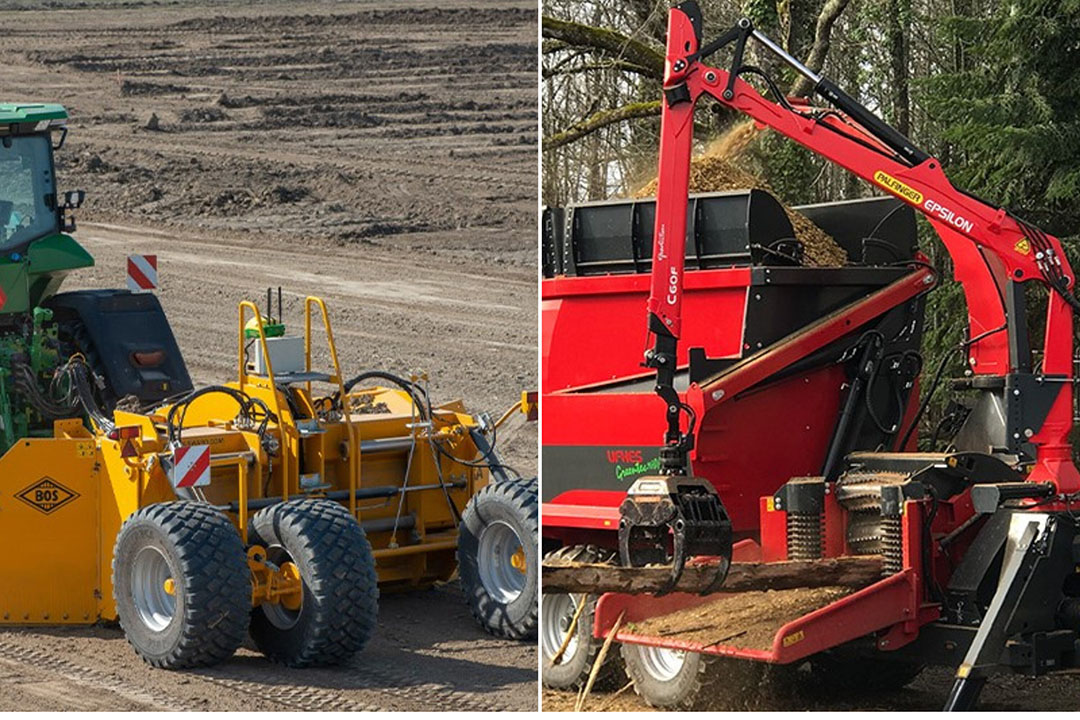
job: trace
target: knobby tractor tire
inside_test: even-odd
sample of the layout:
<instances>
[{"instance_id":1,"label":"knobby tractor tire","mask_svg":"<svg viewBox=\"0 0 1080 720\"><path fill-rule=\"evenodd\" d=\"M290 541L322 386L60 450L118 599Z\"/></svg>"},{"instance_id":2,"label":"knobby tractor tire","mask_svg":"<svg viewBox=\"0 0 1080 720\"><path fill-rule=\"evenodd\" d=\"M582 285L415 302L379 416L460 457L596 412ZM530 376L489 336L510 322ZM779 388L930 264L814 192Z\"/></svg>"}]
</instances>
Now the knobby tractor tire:
<instances>
[{"instance_id":1,"label":"knobby tractor tire","mask_svg":"<svg viewBox=\"0 0 1080 720\"><path fill-rule=\"evenodd\" d=\"M620 650L626 672L633 682L635 692L651 706L670 710L708 710L714 692L722 692L717 675L713 668L714 658L695 653L675 651L638 645L622 644Z\"/></svg>"},{"instance_id":2,"label":"knobby tractor tire","mask_svg":"<svg viewBox=\"0 0 1080 720\"><path fill-rule=\"evenodd\" d=\"M584 686L604 640L593 637L593 629L597 595L586 595L585 605L575 627L574 636L568 644L559 665L552 665L551 660L562 645L566 632L581 599L581 595L565 593L545 593L541 595L542 611L541 633L542 681L546 687L557 689L579 689ZM601 563L610 561L615 555L614 551L590 545L565 546L548 553L544 558L574 562ZM625 670L619 653L612 648L605 657L594 683L595 689L608 689L625 683Z\"/></svg>"},{"instance_id":3,"label":"knobby tractor tire","mask_svg":"<svg viewBox=\"0 0 1080 720\"><path fill-rule=\"evenodd\" d=\"M516 640L536 638L538 622L538 564L539 546L537 485L534 480L491 482L472 497L463 512L458 545L459 575L471 612L482 628L493 635Z\"/></svg>"},{"instance_id":4,"label":"knobby tractor tire","mask_svg":"<svg viewBox=\"0 0 1080 720\"><path fill-rule=\"evenodd\" d=\"M171 502L151 505L134 512L123 525L115 543L112 568L113 593L121 626L129 643L146 662L155 667L173 669L213 665L230 657L246 638L251 609L251 581L241 538L231 522L221 513L207 505L190 502Z\"/></svg>"},{"instance_id":5,"label":"knobby tractor tire","mask_svg":"<svg viewBox=\"0 0 1080 720\"><path fill-rule=\"evenodd\" d=\"M623 643L621 650L627 673L633 682L636 693L651 706L664 709L702 711L748 711L780 709L798 698L806 690L798 665L778 665L713 655L674 651Z\"/></svg>"},{"instance_id":6,"label":"knobby tractor tire","mask_svg":"<svg viewBox=\"0 0 1080 720\"><path fill-rule=\"evenodd\" d=\"M378 610L378 584L372 548L362 528L346 508L335 502L319 499L300 499L274 505L260 511L253 517L249 531L249 543L263 545L272 563L293 562L297 567L304 587L299 609L291 610L280 604L265 603L252 610L250 632L256 646L268 659L293 667L325 666L344 663L365 646L375 632Z\"/></svg>"},{"instance_id":7,"label":"knobby tractor tire","mask_svg":"<svg viewBox=\"0 0 1080 720\"><path fill-rule=\"evenodd\" d=\"M63 318L58 324L58 339L61 345L62 352L68 355L79 353L84 357L90 370L104 381L105 387L101 388L92 382L92 391L101 409L107 413L111 413L116 406L119 399L114 388L109 383L108 375L101 357L81 320L76 316Z\"/></svg>"},{"instance_id":8,"label":"knobby tractor tire","mask_svg":"<svg viewBox=\"0 0 1080 720\"><path fill-rule=\"evenodd\" d=\"M884 653L879 656L861 656L827 651L812 656L809 660L811 678L814 688L824 693L861 694L886 692L899 690L914 680L924 668L923 664L907 660L890 657Z\"/></svg>"}]
</instances>

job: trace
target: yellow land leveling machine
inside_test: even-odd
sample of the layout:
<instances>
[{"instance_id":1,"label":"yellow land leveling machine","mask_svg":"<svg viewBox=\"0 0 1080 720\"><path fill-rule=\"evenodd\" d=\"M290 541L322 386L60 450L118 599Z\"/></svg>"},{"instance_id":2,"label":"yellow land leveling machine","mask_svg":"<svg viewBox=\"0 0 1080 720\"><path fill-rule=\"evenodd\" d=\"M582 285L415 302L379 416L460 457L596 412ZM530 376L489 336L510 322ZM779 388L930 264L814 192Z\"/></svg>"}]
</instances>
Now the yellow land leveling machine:
<instances>
[{"instance_id":1,"label":"yellow land leveling machine","mask_svg":"<svg viewBox=\"0 0 1080 720\"><path fill-rule=\"evenodd\" d=\"M342 663L364 646L376 627L379 590L422 588L458 575L474 615L489 633L516 639L535 638L537 614L537 481L520 478L499 460L495 447L498 428L521 410L536 416L530 394L497 421L467 411L461 402L434 404L425 378L370 371L349 379L341 371L326 303L314 296L303 300L304 335L286 335L279 288L277 317L248 301L239 304L237 377L226 384L195 388L156 296L124 290L56 292L66 273L94 262L70 235L82 192L56 193L52 150L63 143L66 113L56 105L0 106L0 543L12 549L0 563L0 625L88 624L117 619L135 651L154 667L180 668L212 664L229 657L249 634L267 658L296 667ZM325 369L313 366L313 356L329 358Z\"/></svg>"}]
</instances>

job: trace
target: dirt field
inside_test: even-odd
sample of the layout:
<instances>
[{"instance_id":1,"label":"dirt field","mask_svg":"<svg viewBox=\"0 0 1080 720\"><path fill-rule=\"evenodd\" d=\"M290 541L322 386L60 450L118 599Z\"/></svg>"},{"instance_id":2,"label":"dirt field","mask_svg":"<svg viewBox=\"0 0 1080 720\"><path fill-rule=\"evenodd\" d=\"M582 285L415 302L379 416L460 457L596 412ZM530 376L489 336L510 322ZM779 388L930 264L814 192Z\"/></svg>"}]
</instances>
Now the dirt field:
<instances>
[{"instance_id":1,"label":"dirt field","mask_svg":"<svg viewBox=\"0 0 1080 720\"><path fill-rule=\"evenodd\" d=\"M774 689L760 692L733 688L730 696L717 699L715 710L739 710L940 711L947 699L952 683L952 672L941 668L926 669L909 685L900 691L842 697L819 688L801 687L782 693ZM983 690L979 711L1075 711L1079 704L1080 675L1066 675L1034 679L1020 676L1005 675L992 678ZM627 712L655 711L629 689L620 694L615 692L593 692L584 709ZM543 689L542 705L543 711L573 711L576 693Z\"/></svg>"},{"instance_id":2,"label":"dirt field","mask_svg":"<svg viewBox=\"0 0 1080 720\"><path fill-rule=\"evenodd\" d=\"M135 3L0 2L0 57L5 67L4 101L64 102L73 117L58 169L61 189L84 188L89 194L76 235L96 258L98 266L70 278L66 288L122 286L127 253L157 253L162 285L159 293L197 383L225 379L235 370L236 302L264 298L266 286L284 287L286 321L298 322L302 296L312 292L327 298L346 374L368 369L429 372L435 399L463 398L473 408L498 414L536 383L536 177L535 2L392 2ZM284 672L249 650L217 669L183 674L149 671L134 656L116 629L0 631L0 709L523 709L536 707L536 649L490 638L475 626L455 585L426 592L383 597L377 638L347 669ZM524 474L536 473L536 427L520 427L499 436L503 459Z\"/></svg>"}]
</instances>

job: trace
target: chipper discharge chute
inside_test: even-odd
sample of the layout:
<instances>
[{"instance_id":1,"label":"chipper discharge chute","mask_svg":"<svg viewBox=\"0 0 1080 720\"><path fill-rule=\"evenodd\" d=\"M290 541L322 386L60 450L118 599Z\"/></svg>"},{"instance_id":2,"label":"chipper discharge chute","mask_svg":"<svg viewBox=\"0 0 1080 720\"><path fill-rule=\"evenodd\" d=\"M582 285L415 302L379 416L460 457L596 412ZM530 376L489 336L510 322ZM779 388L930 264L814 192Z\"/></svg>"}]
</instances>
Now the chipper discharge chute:
<instances>
[{"instance_id":1,"label":"chipper discharge chute","mask_svg":"<svg viewBox=\"0 0 1080 720\"><path fill-rule=\"evenodd\" d=\"M969 332L961 347L969 371L957 385L970 392L941 451L915 452L912 441L927 400L942 380L944 362L922 389L924 400L890 430L882 446L826 452L817 471L800 473L761 495L758 539L741 539L716 556L679 557L669 534L650 532L649 539L667 564L658 567L566 557L543 568L544 589L601 596L589 618L594 637L613 636L623 644L627 671L645 700L664 707L703 707L725 684L697 681L717 656L810 670L818 687L846 688L855 674L865 688L902 687L927 663L956 668L946 709L972 709L989 677L1000 671L1033 675L1074 670L1080 657L1080 601L1075 504L1080 497L1080 481L1068 437L1073 424L1075 278L1057 238L952 186L935 160L832 83L801 64L745 20L713 42L702 43L702 17L696 3L685 2L670 11L648 317L654 346L647 358L666 407L665 455L681 462L660 462L660 479L703 475L703 467L741 424L765 434L773 429L736 410L768 379L814 363L829 344L846 343L854 357L874 358L890 335L867 335L867 322L934 289L936 274L923 258L904 263L900 278L735 361L690 349L689 382L679 394L671 373L683 336L688 177L695 103L703 94L742 112L868 181L924 214L950 254L967 303ZM766 97L743 80L746 43L755 42L808 80L831 109ZM849 379L841 409L819 408L820 421L839 431L851 417L844 408L865 400L871 383L860 359ZM1029 338L1024 283L1047 289L1044 337ZM761 480L750 475L712 479L721 506L743 485L760 486ZM635 492L619 512L620 523L639 524L640 507L658 496ZM727 70L703 64L707 58L731 44L732 62ZM728 406L728 424L708 428L708 419ZM730 565L717 593L714 568ZM671 450L688 449L683 463Z\"/></svg>"},{"instance_id":2,"label":"chipper discharge chute","mask_svg":"<svg viewBox=\"0 0 1080 720\"><path fill-rule=\"evenodd\" d=\"M344 662L367 642L376 627L379 591L427 587L459 575L473 613L485 630L508 638L527 638L536 634L537 482L519 477L498 458L496 429L513 421L526 398L498 420L468 411L460 401L435 403L424 378L370 370L350 378L340 368L327 305L311 295L298 304L303 333L286 333L282 295L268 292L266 313L247 300L239 305L236 376L221 384L195 388L163 311L154 295L117 289L56 293L66 273L94 262L70 234L81 191L58 200L53 173L53 140L62 145L66 114L60 106L0 106L0 441L0 542L28 549L1 562L0 625L84 624L117 619L137 653L154 666L176 668L210 664L228 658L248 634L267 657L294 667Z\"/></svg>"}]
</instances>

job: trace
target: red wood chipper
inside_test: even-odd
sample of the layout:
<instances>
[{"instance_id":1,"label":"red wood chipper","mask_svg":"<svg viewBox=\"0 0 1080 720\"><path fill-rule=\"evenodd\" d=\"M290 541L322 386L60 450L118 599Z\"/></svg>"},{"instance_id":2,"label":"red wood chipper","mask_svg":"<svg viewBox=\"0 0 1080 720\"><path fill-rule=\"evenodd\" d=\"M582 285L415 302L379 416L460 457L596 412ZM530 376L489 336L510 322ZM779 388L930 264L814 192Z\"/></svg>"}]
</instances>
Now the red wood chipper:
<instances>
[{"instance_id":1,"label":"red wood chipper","mask_svg":"<svg viewBox=\"0 0 1080 720\"><path fill-rule=\"evenodd\" d=\"M1074 422L1074 275L1057 239L999 207L953 187L938 162L826 78L805 67L744 19L713 42L702 43L702 15L694 1L669 11L657 196L652 200L592 204L547 212L543 301L544 469L543 678L550 687L577 687L588 675L604 637L613 636L635 689L653 706L707 707L710 665L717 656L809 669L826 685L858 675L875 687L903 686L928 664L956 668L946 709L973 709L989 676L1002 671L1038 675L1080 667L1080 536L1077 531L1080 482L1068 437ZM761 190L689 197L688 186L695 105L703 95L745 114L888 193L881 198L799 208L848 252L845 267L807 268L782 207ZM923 376L921 341L925 295L937 286L938 273L916 249L915 212L922 213L949 253L968 308L964 377L950 381L963 392L925 453L916 450L916 430L944 376L950 354ZM751 42L809 80L828 108L789 100L766 75L764 95L742 77L764 73L743 60ZM1026 285L1041 285L1046 302L1041 339L1028 331ZM721 49L732 50L727 70L704 63ZM641 302L647 298L647 328L641 326Z\"/></svg>"}]
</instances>

